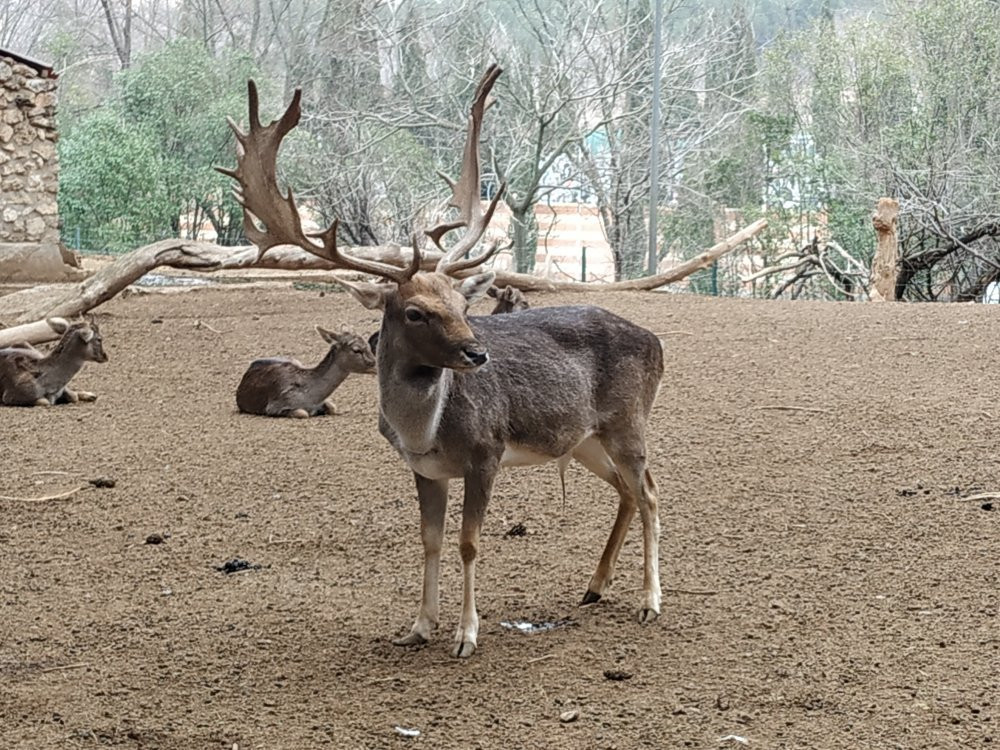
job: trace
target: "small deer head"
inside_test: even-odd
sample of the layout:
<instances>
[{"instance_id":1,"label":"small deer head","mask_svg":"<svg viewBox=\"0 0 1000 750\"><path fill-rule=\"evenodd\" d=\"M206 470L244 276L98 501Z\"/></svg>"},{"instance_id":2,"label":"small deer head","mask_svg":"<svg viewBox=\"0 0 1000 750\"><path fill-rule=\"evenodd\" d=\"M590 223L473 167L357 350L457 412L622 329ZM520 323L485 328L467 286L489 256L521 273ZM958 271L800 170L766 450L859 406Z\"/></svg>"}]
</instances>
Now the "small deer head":
<instances>
[{"instance_id":1,"label":"small deer head","mask_svg":"<svg viewBox=\"0 0 1000 750\"><path fill-rule=\"evenodd\" d=\"M491 297L498 301L491 313L492 315L509 313L530 308L530 305L522 292L514 286L508 286L502 289L491 285L487 293Z\"/></svg>"},{"instance_id":2,"label":"small deer head","mask_svg":"<svg viewBox=\"0 0 1000 750\"><path fill-rule=\"evenodd\" d=\"M81 361L92 361L98 363L104 363L108 361L108 357L103 347L103 341L98 324L92 320L81 322L71 323L61 318L49 318L47 322L54 332L62 334L57 348L66 350L80 357Z\"/></svg>"},{"instance_id":3,"label":"small deer head","mask_svg":"<svg viewBox=\"0 0 1000 750\"><path fill-rule=\"evenodd\" d=\"M331 349L337 349L337 358L348 372L363 374L374 374L376 361L372 351L365 339L345 329L338 333L326 329L317 325L316 330L324 341L331 345Z\"/></svg>"},{"instance_id":4,"label":"small deer head","mask_svg":"<svg viewBox=\"0 0 1000 750\"><path fill-rule=\"evenodd\" d=\"M382 330L394 352L407 357L416 365L467 371L476 369L488 362L488 353L484 345L476 339L467 321L468 304L485 295L495 276L492 272L480 273L456 283L453 278L441 272L415 274L398 285L351 283L347 288L366 308L383 310L385 318Z\"/></svg>"}]
</instances>

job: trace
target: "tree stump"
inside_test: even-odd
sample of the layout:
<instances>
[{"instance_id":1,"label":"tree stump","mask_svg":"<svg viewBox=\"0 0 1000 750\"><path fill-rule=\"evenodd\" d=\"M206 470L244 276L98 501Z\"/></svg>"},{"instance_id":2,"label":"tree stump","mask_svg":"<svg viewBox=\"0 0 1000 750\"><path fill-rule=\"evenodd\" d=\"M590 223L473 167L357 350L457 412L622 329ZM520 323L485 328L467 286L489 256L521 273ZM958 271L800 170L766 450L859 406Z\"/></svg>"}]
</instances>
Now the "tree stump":
<instances>
[{"instance_id":1,"label":"tree stump","mask_svg":"<svg viewBox=\"0 0 1000 750\"><path fill-rule=\"evenodd\" d=\"M898 233L899 202L891 198L880 198L872 218L877 237L876 253L872 263L871 284L871 300L876 301L894 301L899 262Z\"/></svg>"}]
</instances>

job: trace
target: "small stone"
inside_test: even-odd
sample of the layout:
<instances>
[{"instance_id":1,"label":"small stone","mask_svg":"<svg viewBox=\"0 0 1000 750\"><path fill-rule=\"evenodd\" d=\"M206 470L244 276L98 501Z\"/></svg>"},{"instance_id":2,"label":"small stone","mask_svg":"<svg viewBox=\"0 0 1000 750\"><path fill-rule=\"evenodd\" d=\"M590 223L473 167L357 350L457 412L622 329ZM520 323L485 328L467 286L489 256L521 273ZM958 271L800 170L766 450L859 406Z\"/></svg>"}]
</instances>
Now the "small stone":
<instances>
[{"instance_id":1,"label":"small stone","mask_svg":"<svg viewBox=\"0 0 1000 750\"><path fill-rule=\"evenodd\" d=\"M90 484L96 488L114 488L116 485L116 480L104 476L88 480Z\"/></svg>"},{"instance_id":2,"label":"small stone","mask_svg":"<svg viewBox=\"0 0 1000 750\"><path fill-rule=\"evenodd\" d=\"M145 541L146 545L157 545L161 544L165 542L165 538L160 534L154 533L149 535L148 535Z\"/></svg>"},{"instance_id":3,"label":"small stone","mask_svg":"<svg viewBox=\"0 0 1000 750\"><path fill-rule=\"evenodd\" d=\"M575 710L568 710L560 713L559 719L561 723L571 723L576 721L579 717L579 711Z\"/></svg>"},{"instance_id":4,"label":"small stone","mask_svg":"<svg viewBox=\"0 0 1000 750\"><path fill-rule=\"evenodd\" d=\"M614 670L605 670L603 674L606 679L612 681L623 681L631 679L633 677L632 673Z\"/></svg>"}]
</instances>

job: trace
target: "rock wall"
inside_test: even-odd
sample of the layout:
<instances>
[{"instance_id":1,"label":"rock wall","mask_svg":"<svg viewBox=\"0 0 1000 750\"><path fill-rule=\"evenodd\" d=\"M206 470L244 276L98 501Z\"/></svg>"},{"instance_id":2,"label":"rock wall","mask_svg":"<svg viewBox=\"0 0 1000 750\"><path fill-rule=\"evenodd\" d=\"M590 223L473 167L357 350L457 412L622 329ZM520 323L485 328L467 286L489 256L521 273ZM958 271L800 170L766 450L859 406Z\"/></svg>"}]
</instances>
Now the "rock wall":
<instances>
[{"instance_id":1,"label":"rock wall","mask_svg":"<svg viewBox=\"0 0 1000 750\"><path fill-rule=\"evenodd\" d=\"M49 71L41 71L11 58L0 55L0 281L60 280L77 275L65 266L59 247L57 130L56 125L56 80Z\"/></svg>"}]
</instances>

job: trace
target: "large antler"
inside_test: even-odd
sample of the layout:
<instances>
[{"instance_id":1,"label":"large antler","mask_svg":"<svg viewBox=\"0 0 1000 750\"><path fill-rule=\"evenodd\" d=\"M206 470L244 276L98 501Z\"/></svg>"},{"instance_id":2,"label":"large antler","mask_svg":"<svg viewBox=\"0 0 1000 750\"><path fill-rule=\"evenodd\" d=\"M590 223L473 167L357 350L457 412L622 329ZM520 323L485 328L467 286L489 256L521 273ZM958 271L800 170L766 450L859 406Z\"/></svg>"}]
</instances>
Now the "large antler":
<instances>
[{"instance_id":1,"label":"large antler","mask_svg":"<svg viewBox=\"0 0 1000 750\"><path fill-rule=\"evenodd\" d=\"M231 118L227 120L238 142L236 169L216 167L218 171L237 180L239 184L234 190L234 196L243 207L245 235L259 248L261 256L274 246L285 244L297 246L339 267L379 276L401 284L413 276L420 266L420 255L415 245L410 266L404 269L388 264L351 257L338 251L336 238L338 223L336 219L325 231L308 235L304 232L291 189L283 196L277 184L276 171L276 155L282 140L298 123L300 118L301 89L297 89L290 104L280 119L265 126L260 123L258 93L254 80L248 82L249 118L249 132L243 131ZM320 240L317 245L310 237Z\"/></svg>"},{"instance_id":2,"label":"large antler","mask_svg":"<svg viewBox=\"0 0 1000 750\"><path fill-rule=\"evenodd\" d=\"M464 226L467 230L439 261L436 270L443 273L451 273L480 265L495 253L500 245L494 242L484 253L468 259L463 258L476 244L483 235L504 192L506 184L501 184L486 210L482 208L480 197L479 139L484 112L496 101L489 95L492 87L502 72L500 67L493 63L485 72L477 88L470 114L460 176L457 183L442 173L438 172L452 189L453 196L447 205L459 209L459 217L456 221L442 223L427 231L427 235L441 248L441 239L447 232Z\"/></svg>"}]
</instances>

